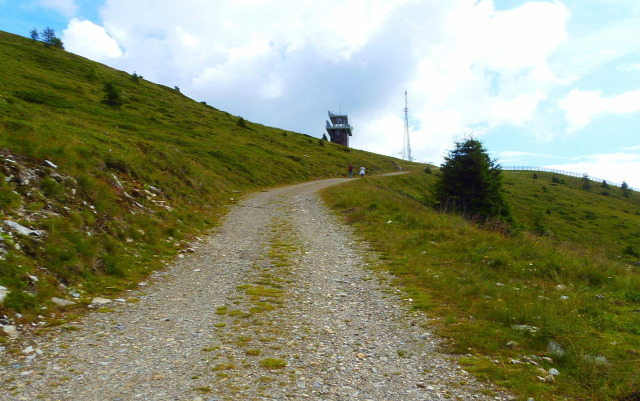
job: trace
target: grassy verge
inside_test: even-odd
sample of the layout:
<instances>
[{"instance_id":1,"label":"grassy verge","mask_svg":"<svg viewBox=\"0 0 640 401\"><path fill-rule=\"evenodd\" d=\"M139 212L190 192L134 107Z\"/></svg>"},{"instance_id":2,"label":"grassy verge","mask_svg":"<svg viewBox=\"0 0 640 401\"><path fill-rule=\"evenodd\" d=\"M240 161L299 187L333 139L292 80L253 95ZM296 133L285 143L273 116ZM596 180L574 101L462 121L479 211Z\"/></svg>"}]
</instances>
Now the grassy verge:
<instances>
[{"instance_id":1,"label":"grassy verge","mask_svg":"<svg viewBox=\"0 0 640 401\"><path fill-rule=\"evenodd\" d=\"M640 276L636 265L617 257L611 258L597 246L558 241L557 238L532 235L523 231L511 237L472 225L462 218L434 212L430 207L429 188L435 176L421 173L393 177L377 177L327 189L324 198L380 252L385 267L395 275L415 307L437 318L435 330L448 340L451 351L466 355L462 362L480 378L486 378L511 389L522 396L538 399L614 399L637 394L640 376ZM516 178L511 186L511 193L522 193ZM524 210L528 205L515 199L514 210ZM556 376L548 374L552 368L561 373ZM515 219L525 220L521 212ZM562 234L563 228L558 224L557 231ZM611 233L610 242L617 237Z\"/></svg>"}]
</instances>

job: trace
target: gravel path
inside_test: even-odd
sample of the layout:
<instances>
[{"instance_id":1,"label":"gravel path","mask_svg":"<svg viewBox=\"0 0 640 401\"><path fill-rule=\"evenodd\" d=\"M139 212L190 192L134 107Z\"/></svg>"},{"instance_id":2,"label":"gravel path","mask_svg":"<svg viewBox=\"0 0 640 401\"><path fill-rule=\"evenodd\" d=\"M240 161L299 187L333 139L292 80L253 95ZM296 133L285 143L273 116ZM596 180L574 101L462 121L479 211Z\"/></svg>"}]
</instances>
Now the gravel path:
<instances>
[{"instance_id":1,"label":"gravel path","mask_svg":"<svg viewBox=\"0 0 640 401\"><path fill-rule=\"evenodd\" d=\"M195 252L182 255L164 271L155 273L152 282L127 295L127 302L113 302L84 318L81 323L67 325L26 343L20 353L0 352L0 400L371 400L427 400L450 399L511 400L488 384L477 382L456 363L456 358L437 351L438 340L424 328L426 321L411 313L384 276L367 267L376 262L373 254L320 203L316 190L345 180L333 178L254 194L234 206L217 232L193 246Z\"/></svg>"}]
</instances>

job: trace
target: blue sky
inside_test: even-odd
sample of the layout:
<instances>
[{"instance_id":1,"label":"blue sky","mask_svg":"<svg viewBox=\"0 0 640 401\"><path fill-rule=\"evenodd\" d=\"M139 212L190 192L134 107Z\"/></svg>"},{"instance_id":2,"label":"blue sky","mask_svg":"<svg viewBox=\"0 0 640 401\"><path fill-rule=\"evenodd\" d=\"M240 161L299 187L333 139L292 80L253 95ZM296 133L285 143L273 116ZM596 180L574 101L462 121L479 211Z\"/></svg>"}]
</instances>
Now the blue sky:
<instances>
[{"instance_id":1,"label":"blue sky","mask_svg":"<svg viewBox=\"0 0 640 401\"><path fill-rule=\"evenodd\" d=\"M408 90L412 153L416 160L439 164L454 142L472 134L482 140L489 153L505 166L538 166L562 169L640 188L640 75L640 1L636 0L326 0L322 2L298 0L100 0L0 0L0 30L26 36L34 26L39 30L51 26L69 51L168 86L179 86L184 94L247 119L319 137L323 135L327 110L347 112L354 127L351 147L399 157L402 150L404 91Z\"/></svg>"}]
</instances>

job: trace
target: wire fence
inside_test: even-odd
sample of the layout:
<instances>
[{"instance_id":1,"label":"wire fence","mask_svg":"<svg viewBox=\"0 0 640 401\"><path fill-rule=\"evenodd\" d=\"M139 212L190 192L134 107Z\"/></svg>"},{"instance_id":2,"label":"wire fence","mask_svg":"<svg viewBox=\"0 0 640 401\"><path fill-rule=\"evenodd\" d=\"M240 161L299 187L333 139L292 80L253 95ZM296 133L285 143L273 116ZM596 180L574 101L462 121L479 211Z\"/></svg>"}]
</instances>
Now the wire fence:
<instances>
[{"instance_id":1,"label":"wire fence","mask_svg":"<svg viewBox=\"0 0 640 401\"><path fill-rule=\"evenodd\" d=\"M582 174L563 170L547 168L543 167L527 166L501 166L502 170L517 171L533 171L546 172L580 178L584 177L585 174ZM623 184L592 176L588 176L589 180L599 182L605 182L609 185L620 187ZM628 188L633 191L640 192L640 189L628 186Z\"/></svg>"}]
</instances>

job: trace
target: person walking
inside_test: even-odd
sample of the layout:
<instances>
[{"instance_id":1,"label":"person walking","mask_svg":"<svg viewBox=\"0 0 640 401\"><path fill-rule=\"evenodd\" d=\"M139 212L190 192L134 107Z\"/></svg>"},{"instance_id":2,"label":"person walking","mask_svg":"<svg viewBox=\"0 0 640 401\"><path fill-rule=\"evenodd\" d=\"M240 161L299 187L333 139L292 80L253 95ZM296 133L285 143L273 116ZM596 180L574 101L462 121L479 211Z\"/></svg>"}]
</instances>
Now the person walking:
<instances>
[{"instance_id":1,"label":"person walking","mask_svg":"<svg viewBox=\"0 0 640 401\"><path fill-rule=\"evenodd\" d=\"M353 167L350 163L348 167L348 169L350 178L352 178L353 174Z\"/></svg>"},{"instance_id":2,"label":"person walking","mask_svg":"<svg viewBox=\"0 0 640 401\"><path fill-rule=\"evenodd\" d=\"M365 167L363 166L361 166L360 170L360 174L361 178L363 178L365 174Z\"/></svg>"}]
</instances>

